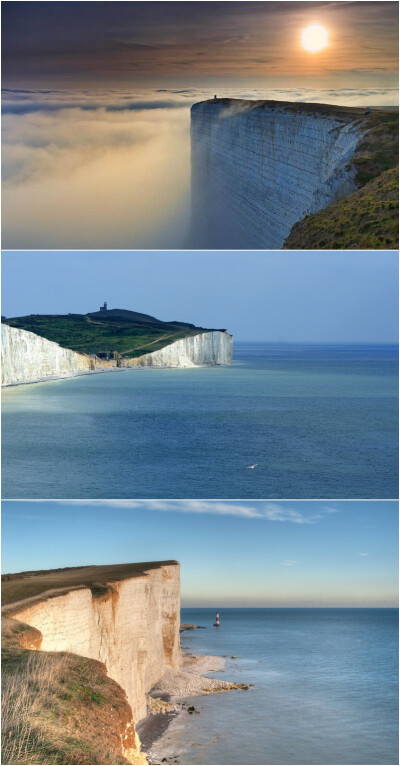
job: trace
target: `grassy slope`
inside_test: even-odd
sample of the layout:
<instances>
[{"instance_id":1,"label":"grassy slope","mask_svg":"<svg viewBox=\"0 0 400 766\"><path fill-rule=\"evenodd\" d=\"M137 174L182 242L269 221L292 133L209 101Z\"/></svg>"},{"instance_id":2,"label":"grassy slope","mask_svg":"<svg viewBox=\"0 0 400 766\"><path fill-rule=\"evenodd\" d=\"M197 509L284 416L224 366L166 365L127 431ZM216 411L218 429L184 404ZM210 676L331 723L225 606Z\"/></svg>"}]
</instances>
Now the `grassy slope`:
<instances>
[{"instance_id":1,"label":"grassy slope","mask_svg":"<svg viewBox=\"0 0 400 766\"><path fill-rule=\"evenodd\" d=\"M398 132L399 126L398 113L377 110L367 117L368 130L359 144L353 161L356 171L356 181L360 188L354 193L295 224L284 244L285 249L397 249L399 245L398 230ZM360 119L360 123L364 123L365 119Z\"/></svg>"},{"instance_id":2,"label":"grassy slope","mask_svg":"<svg viewBox=\"0 0 400 766\"><path fill-rule=\"evenodd\" d=\"M144 320L133 313L115 310L105 314L95 313L88 315L71 314L65 315L32 315L6 319L5 323L17 328L27 330L65 347L81 353L95 354L101 351L117 351L121 356L136 357L157 350L179 339L207 331L207 329L198 327L188 323L164 322L150 317Z\"/></svg>"},{"instance_id":3,"label":"grassy slope","mask_svg":"<svg viewBox=\"0 0 400 766\"><path fill-rule=\"evenodd\" d=\"M307 217L295 225L285 243L285 249L398 249L398 168L385 172L354 193L322 210Z\"/></svg>"},{"instance_id":4,"label":"grassy slope","mask_svg":"<svg viewBox=\"0 0 400 766\"><path fill-rule=\"evenodd\" d=\"M73 587L86 586L91 588L94 596L99 596L106 592L108 582L141 576L146 570L157 568L163 565L178 563L174 561L166 561L164 562L147 562L102 566L92 566L50 570L46 570L42 572L27 572L2 576L2 604L6 606L30 597L39 596L52 588L66 590Z\"/></svg>"},{"instance_id":5,"label":"grassy slope","mask_svg":"<svg viewBox=\"0 0 400 766\"><path fill-rule=\"evenodd\" d=\"M106 675L105 666L99 662L65 653L53 653L29 650L29 640L38 641L39 632L24 624L4 617L2 623L2 764L125 764L129 762L122 756L121 739L126 725L131 719L131 711L122 688Z\"/></svg>"}]
</instances>

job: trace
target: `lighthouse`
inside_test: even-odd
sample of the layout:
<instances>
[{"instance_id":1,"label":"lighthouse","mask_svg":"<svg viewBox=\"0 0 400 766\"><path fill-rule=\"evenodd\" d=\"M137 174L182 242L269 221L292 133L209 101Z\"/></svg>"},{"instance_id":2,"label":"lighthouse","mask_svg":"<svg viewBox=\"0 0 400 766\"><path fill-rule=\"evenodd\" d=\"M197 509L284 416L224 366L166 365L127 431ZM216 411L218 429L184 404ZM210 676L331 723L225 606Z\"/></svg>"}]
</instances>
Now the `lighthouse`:
<instances>
[{"instance_id":1,"label":"lighthouse","mask_svg":"<svg viewBox=\"0 0 400 766\"><path fill-rule=\"evenodd\" d=\"M214 624L214 627L218 627L220 626L219 611L216 611L216 620Z\"/></svg>"}]
</instances>

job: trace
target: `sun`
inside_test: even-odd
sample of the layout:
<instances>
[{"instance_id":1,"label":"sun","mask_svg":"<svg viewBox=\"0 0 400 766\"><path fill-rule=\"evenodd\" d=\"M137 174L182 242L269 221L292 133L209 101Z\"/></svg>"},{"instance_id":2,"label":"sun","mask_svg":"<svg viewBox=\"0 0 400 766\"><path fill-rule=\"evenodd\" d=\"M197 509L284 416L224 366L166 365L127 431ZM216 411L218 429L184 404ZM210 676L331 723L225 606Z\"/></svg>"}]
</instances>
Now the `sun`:
<instances>
[{"instance_id":1,"label":"sun","mask_svg":"<svg viewBox=\"0 0 400 766\"><path fill-rule=\"evenodd\" d=\"M303 48L309 52L314 53L318 52L328 46L329 33L327 29L323 26L319 24L312 24L304 29L301 34L301 41Z\"/></svg>"}]
</instances>

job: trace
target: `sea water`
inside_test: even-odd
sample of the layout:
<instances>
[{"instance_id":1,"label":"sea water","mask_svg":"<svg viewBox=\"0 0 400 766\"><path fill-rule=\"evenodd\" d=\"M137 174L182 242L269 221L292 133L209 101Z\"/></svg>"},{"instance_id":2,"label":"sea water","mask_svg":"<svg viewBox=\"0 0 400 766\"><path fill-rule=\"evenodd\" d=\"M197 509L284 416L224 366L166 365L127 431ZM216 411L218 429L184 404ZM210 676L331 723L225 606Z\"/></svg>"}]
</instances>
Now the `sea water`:
<instances>
[{"instance_id":1,"label":"sea water","mask_svg":"<svg viewBox=\"0 0 400 766\"><path fill-rule=\"evenodd\" d=\"M344 345L295 345L256 343L235 343L233 365L185 369L135 369L3 389L3 497L28 498L390 498L397 497L397 348L390 346ZM254 470L246 467L258 463Z\"/></svg>"},{"instance_id":2,"label":"sea water","mask_svg":"<svg viewBox=\"0 0 400 766\"><path fill-rule=\"evenodd\" d=\"M205 630L182 633L182 642L191 652L227 656L225 671L209 674L226 680L255 685L248 689L191 698L200 715L180 714L159 744L167 756L178 756L180 763L191 764L397 764L398 758L398 609L220 609L221 627L212 628L216 611L208 609L182 609L182 622L206 626Z\"/></svg>"}]
</instances>

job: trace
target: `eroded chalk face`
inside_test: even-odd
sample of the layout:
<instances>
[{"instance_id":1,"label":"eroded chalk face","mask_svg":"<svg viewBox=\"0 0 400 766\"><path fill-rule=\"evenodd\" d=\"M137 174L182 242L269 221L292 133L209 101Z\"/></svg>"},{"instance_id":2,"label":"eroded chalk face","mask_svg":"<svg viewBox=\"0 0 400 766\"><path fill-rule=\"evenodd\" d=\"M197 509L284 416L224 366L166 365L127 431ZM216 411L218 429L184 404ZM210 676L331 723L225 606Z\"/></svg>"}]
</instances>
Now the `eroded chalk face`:
<instances>
[{"instance_id":1,"label":"eroded chalk face","mask_svg":"<svg viewBox=\"0 0 400 766\"><path fill-rule=\"evenodd\" d=\"M44 599L13 612L13 617L24 622L40 631L42 635L41 650L68 652L104 662L109 676L125 690L135 723L146 716L146 694L161 678L166 668L180 668L181 662L179 629L180 623L180 564L168 564L149 569L143 575L118 581L110 580L104 594L94 595L89 588L83 587L52 597Z\"/></svg>"},{"instance_id":2,"label":"eroded chalk face","mask_svg":"<svg viewBox=\"0 0 400 766\"><path fill-rule=\"evenodd\" d=\"M253 102L225 99L195 104L191 112L192 170L192 242L195 247L280 249L293 225L304 217L349 194L356 189L355 174L351 161L362 132L355 118L335 115L335 108L313 110L296 104L286 107L263 102Z\"/></svg>"}]
</instances>

